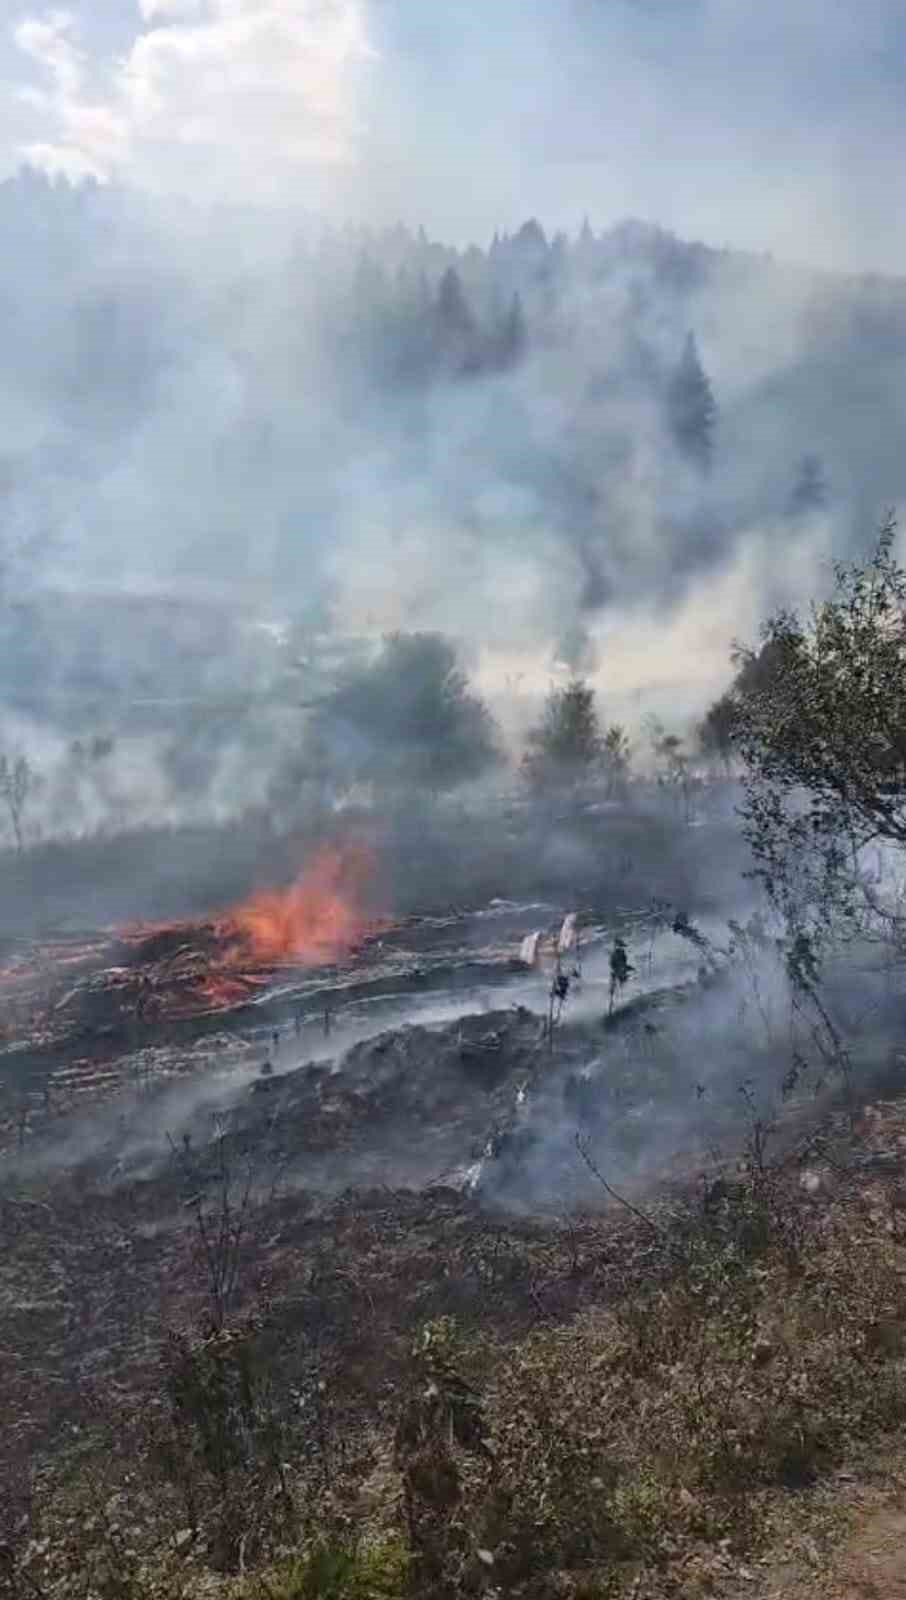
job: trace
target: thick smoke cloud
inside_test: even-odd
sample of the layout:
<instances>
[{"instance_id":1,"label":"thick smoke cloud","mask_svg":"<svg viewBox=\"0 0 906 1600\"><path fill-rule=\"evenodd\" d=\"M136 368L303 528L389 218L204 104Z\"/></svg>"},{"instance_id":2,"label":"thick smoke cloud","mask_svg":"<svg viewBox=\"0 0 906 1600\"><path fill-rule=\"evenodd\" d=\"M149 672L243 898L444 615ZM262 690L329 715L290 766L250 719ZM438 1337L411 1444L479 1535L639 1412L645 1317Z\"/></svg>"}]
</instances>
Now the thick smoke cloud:
<instances>
[{"instance_id":1,"label":"thick smoke cloud","mask_svg":"<svg viewBox=\"0 0 906 1600\"><path fill-rule=\"evenodd\" d=\"M693 718L724 682L732 636L751 635L765 609L813 593L829 555L868 542L879 507L901 499L906 295L898 283L839 278L748 254L695 247L644 224L575 231L585 209L604 221L630 209L719 240L726 236L842 267L863 258L861 151L898 150L894 89L877 60L903 45L893 8L873 0L854 23L823 11L698 0L691 3L433 8L349 0L145 0L139 9L95 3L45 13L17 0L0 51L13 94L0 113L0 168L21 162L79 181L49 183L31 173L0 188L4 251L0 267L0 457L4 745L29 750L47 773L41 820L50 832L110 821L230 816L266 800L287 748L302 742L300 702L324 692L325 655L399 629L448 635L508 732L518 740L557 664L594 673L608 719ZM693 450L671 421L670 393L690 331L717 409L713 436ZM71 744L112 737L112 755L86 769ZM886 260L890 206L872 260ZM511 231L487 247L498 219Z\"/></svg>"},{"instance_id":2,"label":"thick smoke cloud","mask_svg":"<svg viewBox=\"0 0 906 1600\"><path fill-rule=\"evenodd\" d=\"M217 815L261 802L281 741L300 737L290 711L316 689L325 649L402 629L440 632L456 640L492 703L544 692L553 661L596 673L609 716L694 715L721 684L733 633L750 633L766 606L810 593L823 556L869 536L875 506L901 497L897 380L906 323L905 297L687 245L641 225L550 241L536 222L482 250L457 251L400 228L369 234L270 224L251 210L202 216L114 188L54 186L31 174L0 190L8 253L0 267L7 359L0 410L3 420L5 697L12 717L34 722L33 745L81 734L124 737L154 815L177 819L186 800ZM713 391L717 419L690 423L708 431L708 451L690 448L689 418L678 432L671 403L691 328L698 333L692 396ZM795 498L805 456L815 458L821 494ZM784 326L761 347L756 329Z\"/></svg>"}]
</instances>

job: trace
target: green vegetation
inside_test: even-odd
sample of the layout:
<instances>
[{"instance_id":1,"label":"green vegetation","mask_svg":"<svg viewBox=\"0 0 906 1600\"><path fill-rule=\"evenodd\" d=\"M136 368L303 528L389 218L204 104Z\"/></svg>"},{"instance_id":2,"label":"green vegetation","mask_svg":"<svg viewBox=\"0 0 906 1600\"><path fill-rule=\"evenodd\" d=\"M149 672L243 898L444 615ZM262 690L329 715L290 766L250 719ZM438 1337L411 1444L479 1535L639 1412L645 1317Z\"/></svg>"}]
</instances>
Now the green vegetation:
<instances>
[{"instance_id":1,"label":"green vegetation","mask_svg":"<svg viewBox=\"0 0 906 1600\"><path fill-rule=\"evenodd\" d=\"M835 591L805 619L783 611L767 622L761 650L740 652L742 671L737 681L735 742L744 764L744 825L764 887L792 924L814 936L879 909L867 882L860 853L873 844L901 850L906 842L906 572L893 557L895 523L887 520L874 555L867 564L837 564Z\"/></svg>"},{"instance_id":2,"label":"green vegetation","mask_svg":"<svg viewBox=\"0 0 906 1600\"><path fill-rule=\"evenodd\" d=\"M320 708L315 733L332 756L335 771L353 782L372 782L382 787L411 789L415 785L437 794L483 775L501 759L496 725L482 700L470 689L468 678L459 665L454 647L441 634L397 633L386 637L376 662L346 672L342 682Z\"/></svg>"},{"instance_id":3,"label":"green vegetation","mask_svg":"<svg viewBox=\"0 0 906 1600\"><path fill-rule=\"evenodd\" d=\"M409 1551L401 1537L394 1536L358 1545L317 1543L303 1553L292 1556L285 1563L257 1574L251 1581L239 1587L235 1600L400 1600L407 1591L411 1566Z\"/></svg>"},{"instance_id":4,"label":"green vegetation","mask_svg":"<svg viewBox=\"0 0 906 1600\"><path fill-rule=\"evenodd\" d=\"M667 393L667 411L669 423L677 449L700 472L707 473L712 465L717 408L712 388L701 362L694 333L690 331L686 339L681 358L671 379Z\"/></svg>"},{"instance_id":5,"label":"green vegetation","mask_svg":"<svg viewBox=\"0 0 906 1600\"><path fill-rule=\"evenodd\" d=\"M522 763L523 776L536 791L575 789L599 784L603 794L610 799L625 799L631 775L632 746L627 732L620 724L612 724L602 733L594 690L584 679L575 676L567 685L550 689L541 720L529 733Z\"/></svg>"},{"instance_id":6,"label":"green vegetation","mask_svg":"<svg viewBox=\"0 0 906 1600\"><path fill-rule=\"evenodd\" d=\"M603 746L593 690L583 679L575 678L563 688L552 688L548 696L542 719L529 733L522 771L529 782L538 788L571 785L586 782L595 774L601 762Z\"/></svg>"}]
</instances>

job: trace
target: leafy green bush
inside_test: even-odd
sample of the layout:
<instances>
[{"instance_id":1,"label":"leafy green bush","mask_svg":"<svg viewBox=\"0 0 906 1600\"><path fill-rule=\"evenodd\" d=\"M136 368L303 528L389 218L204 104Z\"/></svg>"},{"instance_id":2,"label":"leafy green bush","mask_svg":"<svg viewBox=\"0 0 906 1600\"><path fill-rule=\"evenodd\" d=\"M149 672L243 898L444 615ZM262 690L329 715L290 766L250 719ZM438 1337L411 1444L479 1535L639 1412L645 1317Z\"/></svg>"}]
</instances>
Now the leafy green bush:
<instances>
[{"instance_id":1,"label":"leafy green bush","mask_svg":"<svg viewBox=\"0 0 906 1600\"><path fill-rule=\"evenodd\" d=\"M278 1567L257 1576L244 1592L249 1600L400 1600L407 1591L410 1563L409 1552L401 1539L387 1538L357 1546L327 1543L315 1545Z\"/></svg>"}]
</instances>

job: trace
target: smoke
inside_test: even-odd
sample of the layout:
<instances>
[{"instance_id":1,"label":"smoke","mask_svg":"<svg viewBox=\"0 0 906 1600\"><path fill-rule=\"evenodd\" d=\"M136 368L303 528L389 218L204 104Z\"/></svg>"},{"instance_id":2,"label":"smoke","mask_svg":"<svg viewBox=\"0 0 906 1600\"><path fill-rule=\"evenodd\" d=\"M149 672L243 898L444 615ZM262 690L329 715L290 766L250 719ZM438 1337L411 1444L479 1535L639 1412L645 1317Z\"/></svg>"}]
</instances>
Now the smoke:
<instances>
[{"instance_id":1,"label":"smoke","mask_svg":"<svg viewBox=\"0 0 906 1600\"><path fill-rule=\"evenodd\" d=\"M752 265L734 292L720 258L709 258L692 292L659 280L658 255L670 242L655 234L604 237L584 265L579 244L559 268L542 240L545 282L534 284L528 239L458 263L480 330L478 370L455 379L440 371L413 379L402 370L407 338L432 336L439 268L451 256L413 236L327 237L229 267L233 239L252 219L221 216L204 239L174 231L173 214L109 190L50 191L32 179L5 189L0 200L25 243L0 269L7 303L27 311L14 330L4 414L20 418L6 452L5 697L15 718L32 717L34 752L75 732L117 734L110 774L127 755L134 775L116 780L147 799L132 819L235 815L263 801L283 742L300 743L302 718L290 712L314 693L327 639L372 641L393 630L443 633L453 641L498 711L512 679L537 700L556 660L593 675L609 717L694 716L724 682L731 639L750 633L768 607L812 592L819 560L851 543L875 483L899 494L898 480L878 471L877 429L852 430L843 471L844 401L821 433L805 423L795 397L825 375L832 338L811 339L803 306L782 301L791 331L783 367L745 383L745 352L722 334L745 297L771 294ZM720 407L710 479L681 457L666 421L663 392L692 319L706 330L700 343ZM798 460L813 445L829 457L830 502L792 521L786 509ZM515 365L495 357L493 297L524 294L529 348ZM27 272L31 251L49 235L64 269L45 281ZM395 255L412 278L424 271L429 300L414 303L390 269ZM384 268L376 289L364 287L356 265L363 245ZM85 797L75 830L105 814ZM877 383L873 345L862 356L863 381ZM102 236L113 240L102 267L95 247ZM305 619L315 606L323 617L314 634Z\"/></svg>"},{"instance_id":2,"label":"smoke","mask_svg":"<svg viewBox=\"0 0 906 1600\"><path fill-rule=\"evenodd\" d=\"M360 0L144 0L140 7L13 8L3 47L16 94L0 116L0 164L41 169L2 186L0 631L4 657L0 742L28 751L47 779L32 819L48 834L112 825L230 819L267 803L292 751L306 751L303 705L332 687L326 658L395 630L443 633L515 740L561 665L593 677L608 721L693 720L726 681L728 648L770 609L820 588L827 557L866 543L879 506L902 499L903 289L774 264L761 256L689 245L649 224L609 226L624 208L700 233L848 268L863 230L855 180L868 128L886 129L892 103L876 52L899 45L889 8L875 0L857 29L808 5L792 20L771 4L771 71L765 71L766 13L747 4L517 6L433 12L430 27L408 0L386 7ZM678 441L665 400L690 329L718 407L708 476ZM815 457L824 500L791 514L792 485L803 456ZM99 735L113 741L106 759L86 765L71 749ZM489 246L492 229L538 211L543 219ZM831 139L865 114L845 162ZM452 265L464 300L438 295ZM793 169L810 205L794 204L785 174ZM595 197L596 234L575 226ZM803 64L814 90L802 105Z\"/></svg>"},{"instance_id":3,"label":"smoke","mask_svg":"<svg viewBox=\"0 0 906 1600\"><path fill-rule=\"evenodd\" d=\"M902 226L886 199L903 153L898 77L904 48L902 20L891 0L871 0L855 17L808 0L791 13L776 0L636 0L502 1L490 11L476 0L427 12L412 0L148 0L117 6L77 0L65 10L11 0L4 73L18 91L4 110L2 155L73 176L88 174L198 199L274 196L335 217L414 218L459 245L542 211L554 227L572 228L593 203L603 220L634 213L679 231L827 265L895 268L902 257Z\"/></svg>"}]
</instances>

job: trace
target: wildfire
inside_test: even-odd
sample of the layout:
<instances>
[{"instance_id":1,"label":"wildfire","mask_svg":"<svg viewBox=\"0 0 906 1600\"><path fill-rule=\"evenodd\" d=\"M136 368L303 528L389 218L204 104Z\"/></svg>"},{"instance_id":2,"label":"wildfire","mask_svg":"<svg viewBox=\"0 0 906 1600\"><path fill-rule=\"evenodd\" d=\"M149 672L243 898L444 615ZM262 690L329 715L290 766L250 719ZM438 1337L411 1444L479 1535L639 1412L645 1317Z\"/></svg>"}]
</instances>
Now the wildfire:
<instances>
[{"instance_id":1,"label":"wildfire","mask_svg":"<svg viewBox=\"0 0 906 1600\"><path fill-rule=\"evenodd\" d=\"M366 891L375 867L370 852L361 845L323 847L288 890L260 890L230 912L226 920L231 932L240 935L241 953L237 950L236 959L240 961L251 959L264 965L286 962L314 966L344 957L374 929L377 921L366 909Z\"/></svg>"},{"instance_id":2,"label":"wildfire","mask_svg":"<svg viewBox=\"0 0 906 1600\"><path fill-rule=\"evenodd\" d=\"M367 937L388 924L372 910L376 860L366 844L349 841L319 850L290 889L259 891L224 915L199 921L137 923L88 938L62 936L16 953L0 965L0 1042L25 1036L63 1039L74 1026L81 1040L87 1027L105 1039L128 1016L150 1026L163 1019L183 1019L242 1006L270 989L275 968L285 965L317 967L351 956Z\"/></svg>"}]
</instances>

